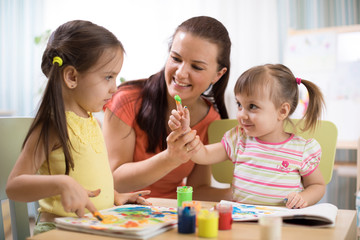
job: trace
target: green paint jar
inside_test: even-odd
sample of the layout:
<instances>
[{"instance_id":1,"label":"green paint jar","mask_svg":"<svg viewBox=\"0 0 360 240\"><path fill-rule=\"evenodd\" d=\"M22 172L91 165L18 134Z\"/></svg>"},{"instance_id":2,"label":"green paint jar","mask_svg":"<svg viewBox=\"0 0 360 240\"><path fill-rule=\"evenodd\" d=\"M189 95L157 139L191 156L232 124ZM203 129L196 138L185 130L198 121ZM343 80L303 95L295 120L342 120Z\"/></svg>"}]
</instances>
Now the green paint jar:
<instances>
[{"instance_id":1,"label":"green paint jar","mask_svg":"<svg viewBox=\"0 0 360 240\"><path fill-rule=\"evenodd\" d=\"M192 201L192 196L193 190L191 186L180 186L182 187L177 187L177 199L178 207L180 207L182 206L182 202L187 201Z\"/></svg>"}]
</instances>

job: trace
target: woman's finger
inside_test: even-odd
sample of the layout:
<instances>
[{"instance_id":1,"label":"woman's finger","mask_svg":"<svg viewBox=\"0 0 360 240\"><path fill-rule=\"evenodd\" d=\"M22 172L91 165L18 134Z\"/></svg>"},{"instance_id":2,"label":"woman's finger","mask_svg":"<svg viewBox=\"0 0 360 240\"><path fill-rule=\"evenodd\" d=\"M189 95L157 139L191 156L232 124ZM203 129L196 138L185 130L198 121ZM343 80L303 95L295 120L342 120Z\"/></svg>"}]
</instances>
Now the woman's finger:
<instances>
[{"instance_id":1,"label":"woman's finger","mask_svg":"<svg viewBox=\"0 0 360 240\"><path fill-rule=\"evenodd\" d=\"M189 153L195 153L200 150L201 146L201 142L199 137L197 134L194 139L194 140L187 144L187 149Z\"/></svg>"},{"instance_id":2,"label":"woman's finger","mask_svg":"<svg viewBox=\"0 0 360 240\"><path fill-rule=\"evenodd\" d=\"M183 133L181 129L177 129L177 130L172 131L167 137L166 141L169 143L173 143L177 141L178 139Z\"/></svg>"}]
</instances>

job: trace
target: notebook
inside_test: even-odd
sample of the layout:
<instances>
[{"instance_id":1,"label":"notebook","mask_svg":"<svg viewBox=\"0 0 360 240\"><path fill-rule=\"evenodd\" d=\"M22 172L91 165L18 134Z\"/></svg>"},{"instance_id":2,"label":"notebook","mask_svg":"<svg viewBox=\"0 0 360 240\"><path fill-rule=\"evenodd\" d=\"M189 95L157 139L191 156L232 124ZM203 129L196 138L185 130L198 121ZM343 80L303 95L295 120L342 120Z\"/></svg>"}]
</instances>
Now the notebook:
<instances>
[{"instance_id":1,"label":"notebook","mask_svg":"<svg viewBox=\"0 0 360 240\"><path fill-rule=\"evenodd\" d=\"M174 228L177 224L177 210L173 208L152 206L136 205L123 205L99 211L104 218L101 222L90 214L85 215L83 218L73 217L66 217L56 218L55 221L58 228L69 230L89 233L109 236L114 237L119 237L133 239L147 239Z\"/></svg>"},{"instance_id":2,"label":"notebook","mask_svg":"<svg viewBox=\"0 0 360 240\"><path fill-rule=\"evenodd\" d=\"M266 206L245 204L223 200L221 200L221 203L231 204L233 207L233 214L232 212L233 221L256 221L263 215L272 216L281 216L284 223L304 225L311 226L316 226L329 227L334 226L338 209L335 205L328 203L322 203L313 205L305 208L297 209L289 209L285 207Z\"/></svg>"}]
</instances>

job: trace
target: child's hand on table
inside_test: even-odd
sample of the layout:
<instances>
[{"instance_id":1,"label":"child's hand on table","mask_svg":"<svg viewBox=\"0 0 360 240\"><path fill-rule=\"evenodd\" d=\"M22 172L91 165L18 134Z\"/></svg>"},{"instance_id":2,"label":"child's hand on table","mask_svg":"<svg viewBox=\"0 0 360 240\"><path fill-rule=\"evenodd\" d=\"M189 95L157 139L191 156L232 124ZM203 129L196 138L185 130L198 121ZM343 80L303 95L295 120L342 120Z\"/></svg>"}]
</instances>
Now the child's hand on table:
<instances>
[{"instance_id":1,"label":"child's hand on table","mask_svg":"<svg viewBox=\"0 0 360 240\"><path fill-rule=\"evenodd\" d=\"M291 193L287 195L286 200L286 207L292 209L297 209L307 207L308 205L307 201L302 197L300 193L296 192L291 192Z\"/></svg>"},{"instance_id":2,"label":"child's hand on table","mask_svg":"<svg viewBox=\"0 0 360 240\"><path fill-rule=\"evenodd\" d=\"M129 193L118 193L116 190L114 193L114 197L115 197L114 201L115 205L122 205L128 203L132 203L144 205L152 205L152 203L148 202L145 198L141 197L150 194L151 191L149 190L142 190L144 191L140 191Z\"/></svg>"}]
</instances>

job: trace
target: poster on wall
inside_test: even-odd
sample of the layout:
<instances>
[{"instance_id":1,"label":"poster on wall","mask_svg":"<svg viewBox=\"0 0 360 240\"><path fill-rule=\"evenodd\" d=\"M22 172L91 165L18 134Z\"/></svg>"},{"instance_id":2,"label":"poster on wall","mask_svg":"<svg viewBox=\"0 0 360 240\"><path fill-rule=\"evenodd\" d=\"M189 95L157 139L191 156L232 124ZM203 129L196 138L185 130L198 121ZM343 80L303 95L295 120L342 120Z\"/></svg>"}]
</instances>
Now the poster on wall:
<instances>
[{"instance_id":1,"label":"poster on wall","mask_svg":"<svg viewBox=\"0 0 360 240\"><path fill-rule=\"evenodd\" d=\"M338 139L348 141L357 140L360 136L360 126L356 120L360 118L360 43L360 26L350 31L344 30L345 28L336 28L308 31L296 31L289 34L285 48L284 55L284 64L288 66L296 76L314 82L319 86L325 97L326 107L323 118L334 122L338 128ZM295 113L297 118L302 116L308 103L308 97L306 88L303 85L300 89L300 109Z\"/></svg>"}]
</instances>

